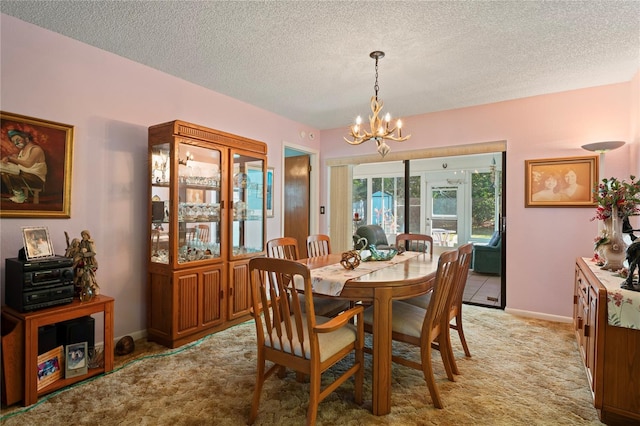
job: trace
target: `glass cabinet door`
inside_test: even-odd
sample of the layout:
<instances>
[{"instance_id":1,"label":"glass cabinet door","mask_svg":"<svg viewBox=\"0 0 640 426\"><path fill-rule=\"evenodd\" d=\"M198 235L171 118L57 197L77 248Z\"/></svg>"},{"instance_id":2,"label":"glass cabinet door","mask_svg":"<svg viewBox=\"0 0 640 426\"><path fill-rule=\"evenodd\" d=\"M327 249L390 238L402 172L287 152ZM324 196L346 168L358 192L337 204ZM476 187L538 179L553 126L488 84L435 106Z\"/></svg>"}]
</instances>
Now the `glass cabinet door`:
<instances>
[{"instance_id":1,"label":"glass cabinet door","mask_svg":"<svg viewBox=\"0 0 640 426\"><path fill-rule=\"evenodd\" d=\"M170 214L170 184L171 180L170 143L154 145L151 151L151 157L150 178L152 202L151 223L151 261L157 263L169 264L169 258Z\"/></svg>"},{"instance_id":2,"label":"glass cabinet door","mask_svg":"<svg viewBox=\"0 0 640 426\"><path fill-rule=\"evenodd\" d=\"M221 220L221 205L222 199L221 176L222 154L221 150L213 148L207 148L191 145L183 141L178 144L176 152L178 167L178 203L177 222L178 228L177 239L177 262L181 264L199 260L219 258L221 254L221 241L222 237Z\"/></svg>"},{"instance_id":3,"label":"glass cabinet door","mask_svg":"<svg viewBox=\"0 0 640 426\"><path fill-rule=\"evenodd\" d=\"M260 252L264 249L264 182L265 163L263 159L259 159L253 156L237 152L232 152L231 177L231 186L232 190L231 199L231 255L235 257Z\"/></svg>"}]
</instances>

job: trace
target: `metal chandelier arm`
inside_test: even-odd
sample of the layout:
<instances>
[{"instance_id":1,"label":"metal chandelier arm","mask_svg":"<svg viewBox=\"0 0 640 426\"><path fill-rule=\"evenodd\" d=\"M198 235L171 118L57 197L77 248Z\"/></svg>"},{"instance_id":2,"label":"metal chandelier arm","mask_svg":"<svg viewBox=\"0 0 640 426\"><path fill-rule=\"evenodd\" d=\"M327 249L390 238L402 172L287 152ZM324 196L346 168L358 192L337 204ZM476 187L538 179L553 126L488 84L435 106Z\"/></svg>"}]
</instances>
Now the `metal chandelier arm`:
<instances>
[{"instance_id":1,"label":"metal chandelier arm","mask_svg":"<svg viewBox=\"0 0 640 426\"><path fill-rule=\"evenodd\" d=\"M346 136L343 140L352 145L358 145L369 140L374 139L374 140L385 139L400 142L410 139L411 135L401 136L400 131L398 131L398 136L393 135L398 129L397 125L390 129L388 128L389 122L385 125L380 117L380 113L383 107L383 101L373 96L371 99L371 108L373 115L369 116L370 133L366 131L362 132L359 123L350 127L350 135L353 140L349 140Z\"/></svg>"}]
</instances>

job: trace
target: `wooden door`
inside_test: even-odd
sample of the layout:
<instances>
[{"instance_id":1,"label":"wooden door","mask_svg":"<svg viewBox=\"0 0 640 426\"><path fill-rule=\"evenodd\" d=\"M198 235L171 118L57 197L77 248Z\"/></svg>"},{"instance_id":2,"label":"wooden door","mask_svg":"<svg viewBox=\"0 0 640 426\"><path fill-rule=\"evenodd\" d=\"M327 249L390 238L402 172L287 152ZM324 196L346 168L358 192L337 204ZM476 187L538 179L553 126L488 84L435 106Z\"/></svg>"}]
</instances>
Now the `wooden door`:
<instances>
[{"instance_id":1,"label":"wooden door","mask_svg":"<svg viewBox=\"0 0 640 426\"><path fill-rule=\"evenodd\" d=\"M309 234L309 225L310 177L310 155L300 155L302 156L289 157L285 158L284 177L284 196L283 200L284 218L284 236L296 238L298 242L299 253L301 257L307 257L306 246L306 238Z\"/></svg>"}]
</instances>

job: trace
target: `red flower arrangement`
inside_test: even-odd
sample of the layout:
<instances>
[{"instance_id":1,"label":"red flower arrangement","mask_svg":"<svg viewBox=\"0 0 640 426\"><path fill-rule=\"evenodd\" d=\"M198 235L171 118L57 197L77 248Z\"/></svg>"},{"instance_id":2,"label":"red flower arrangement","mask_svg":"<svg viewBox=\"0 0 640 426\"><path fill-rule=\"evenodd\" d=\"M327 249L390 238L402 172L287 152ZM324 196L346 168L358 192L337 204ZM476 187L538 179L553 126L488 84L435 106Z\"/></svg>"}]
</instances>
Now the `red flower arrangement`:
<instances>
[{"instance_id":1,"label":"red flower arrangement","mask_svg":"<svg viewBox=\"0 0 640 426\"><path fill-rule=\"evenodd\" d=\"M616 178L604 179L595 187L595 198L598 203L596 210L596 215L590 220L605 220L611 218L612 214L612 207L617 205L618 217L621 218L640 214L640 181L637 181L635 176L630 176L630 183Z\"/></svg>"}]
</instances>

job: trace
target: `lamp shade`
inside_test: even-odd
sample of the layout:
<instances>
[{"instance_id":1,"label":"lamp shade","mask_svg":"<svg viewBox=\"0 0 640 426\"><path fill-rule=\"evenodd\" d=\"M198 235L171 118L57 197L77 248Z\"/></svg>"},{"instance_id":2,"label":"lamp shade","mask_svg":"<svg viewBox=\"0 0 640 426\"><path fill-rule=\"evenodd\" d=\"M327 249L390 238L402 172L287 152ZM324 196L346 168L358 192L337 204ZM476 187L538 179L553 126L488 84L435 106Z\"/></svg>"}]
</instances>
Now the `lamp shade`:
<instances>
[{"instance_id":1,"label":"lamp shade","mask_svg":"<svg viewBox=\"0 0 640 426\"><path fill-rule=\"evenodd\" d=\"M602 153L622 147L626 143L623 141L601 141L603 142L598 142L582 145L583 149L594 152Z\"/></svg>"}]
</instances>

